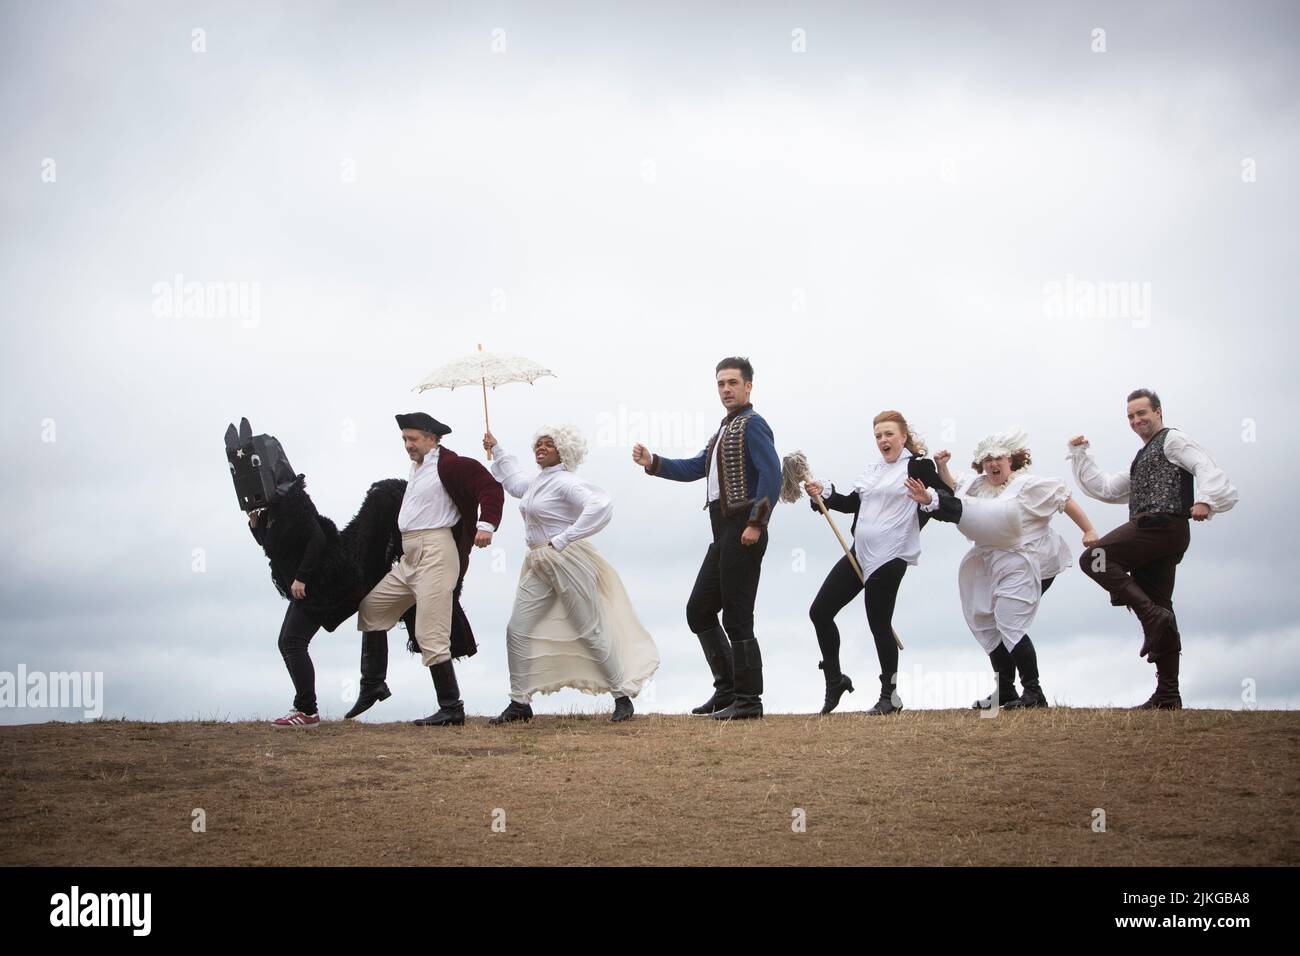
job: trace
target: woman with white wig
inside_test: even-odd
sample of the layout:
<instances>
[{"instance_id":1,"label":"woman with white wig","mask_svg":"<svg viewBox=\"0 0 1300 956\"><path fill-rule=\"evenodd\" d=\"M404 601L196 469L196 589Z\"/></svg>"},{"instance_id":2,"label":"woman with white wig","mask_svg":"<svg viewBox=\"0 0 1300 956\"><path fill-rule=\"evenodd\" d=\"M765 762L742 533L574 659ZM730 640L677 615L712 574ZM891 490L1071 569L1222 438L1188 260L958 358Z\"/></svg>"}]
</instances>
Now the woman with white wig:
<instances>
[{"instance_id":1,"label":"woman with white wig","mask_svg":"<svg viewBox=\"0 0 1300 956\"><path fill-rule=\"evenodd\" d=\"M1036 651L1028 633L1043 594L1057 575L1072 564L1070 548L1051 527L1052 516L1064 511L1083 533L1084 547L1092 547L1098 538L1094 528L1061 479L1042 477L1028 472L1031 457L1026 433L1019 428L986 437L975 449L972 462L973 475L965 475L954 487L954 496L940 500L934 518L951 522L974 544L959 567L959 588L964 615L970 629L987 654L998 677L998 692L972 705L976 708L1030 708L1049 706L1040 684ZM933 492L909 478L908 493L918 502L931 503ZM936 453L940 477L952 487L954 481L948 469L949 452ZM1015 694L1016 670L1020 673L1023 694Z\"/></svg>"},{"instance_id":2,"label":"woman with white wig","mask_svg":"<svg viewBox=\"0 0 1300 956\"><path fill-rule=\"evenodd\" d=\"M529 550L523 561L515 603L506 633L511 686L509 706L489 723L496 724L532 719L530 700L535 693L552 693L568 686L591 694L612 693L614 700L613 722L626 721L633 715L632 700L659 667L657 646L637 617L618 575L587 539L605 527L612 517L612 503L605 491L580 479L575 472L586 456L587 444L575 426L561 425L539 429L532 441L533 457L540 471L530 477L517 457L503 451L491 432L484 433L484 449L494 452L491 473L520 504Z\"/></svg>"}]
</instances>

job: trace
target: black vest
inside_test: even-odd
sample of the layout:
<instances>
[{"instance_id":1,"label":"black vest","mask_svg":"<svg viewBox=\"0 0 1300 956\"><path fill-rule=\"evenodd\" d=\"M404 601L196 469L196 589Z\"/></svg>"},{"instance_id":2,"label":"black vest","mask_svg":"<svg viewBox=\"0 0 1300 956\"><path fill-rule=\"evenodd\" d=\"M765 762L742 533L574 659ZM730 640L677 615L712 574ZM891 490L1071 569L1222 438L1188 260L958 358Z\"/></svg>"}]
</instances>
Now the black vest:
<instances>
[{"instance_id":1,"label":"black vest","mask_svg":"<svg viewBox=\"0 0 1300 956\"><path fill-rule=\"evenodd\" d=\"M1194 501L1194 479L1192 474L1169 460L1164 453L1165 440L1170 429L1166 427L1140 449L1130 467L1130 487L1129 510L1130 518L1139 514L1166 514L1188 518Z\"/></svg>"}]
</instances>

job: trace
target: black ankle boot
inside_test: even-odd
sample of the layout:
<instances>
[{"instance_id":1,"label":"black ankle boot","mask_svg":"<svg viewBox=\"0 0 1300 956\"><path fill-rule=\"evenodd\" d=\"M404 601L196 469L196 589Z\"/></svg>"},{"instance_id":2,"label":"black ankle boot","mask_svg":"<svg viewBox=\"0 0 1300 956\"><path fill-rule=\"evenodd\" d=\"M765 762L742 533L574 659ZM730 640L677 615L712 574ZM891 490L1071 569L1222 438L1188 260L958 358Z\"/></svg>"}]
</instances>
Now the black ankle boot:
<instances>
[{"instance_id":1,"label":"black ankle boot","mask_svg":"<svg viewBox=\"0 0 1300 956\"><path fill-rule=\"evenodd\" d=\"M1045 694L1040 687L1036 650L1027 633L1014 647L1011 654L1020 675L1023 691L1018 701L1004 705L1009 709L1049 708L1049 704Z\"/></svg>"},{"instance_id":2,"label":"black ankle boot","mask_svg":"<svg viewBox=\"0 0 1300 956\"><path fill-rule=\"evenodd\" d=\"M529 704L520 704L512 700L502 713L490 719L488 724L495 725L519 721L530 721L534 715Z\"/></svg>"},{"instance_id":3,"label":"black ankle boot","mask_svg":"<svg viewBox=\"0 0 1300 956\"><path fill-rule=\"evenodd\" d=\"M999 643L996 649L989 653L989 658L998 679L997 702L999 707L1005 707L1019 700L1015 687L1015 665L1013 657L1003 644ZM987 697L977 701L972 705L972 709L992 709L994 694Z\"/></svg>"},{"instance_id":4,"label":"black ankle boot","mask_svg":"<svg viewBox=\"0 0 1300 956\"><path fill-rule=\"evenodd\" d=\"M761 718L763 714L761 696L763 688L761 656L757 640L750 639L735 642L732 648L734 664L734 699L731 705L713 714L713 719L721 720Z\"/></svg>"},{"instance_id":5,"label":"black ankle boot","mask_svg":"<svg viewBox=\"0 0 1300 956\"><path fill-rule=\"evenodd\" d=\"M610 720L613 722L623 722L631 719L634 713L634 709L630 697L625 695L614 698L614 710Z\"/></svg>"},{"instance_id":6,"label":"black ankle boot","mask_svg":"<svg viewBox=\"0 0 1300 956\"><path fill-rule=\"evenodd\" d=\"M901 700L895 692L894 675L880 675L881 691L880 699L873 707L865 712L867 715L880 716L901 712L903 708Z\"/></svg>"},{"instance_id":7,"label":"black ankle boot","mask_svg":"<svg viewBox=\"0 0 1300 956\"><path fill-rule=\"evenodd\" d=\"M363 632L362 639L360 666L361 677L358 697L352 708L345 715L345 719L354 718L367 710L376 703L388 699L391 693L385 682L388 657L387 632L383 631Z\"/></svg>"},{"instance_id":8,"label":"black ankle boot","mask_svg":"<svg viewBox=\"0 0 1300 956\"><path fill-rule=\"evenodd\" d=\"M697 635L714 679L714 693L706 703L692 709L691 713L695 715L710 715L731 705L734 700L734 662L731 644L722 628L714 627Z\"/></svg>"},{"instance_id":9,"label":"black ankle boot","mask_svg":"<svg viewBox=\"0 0 1300 956\"><path fill-rule=\"evenodd\" d=\"M1134 710L1164 709L1173 710L1183 709L1179 688L1179 651L1173 651L1156 659L1157 679L1156 690L1146 702L1131 709Z\"/></svg>"},{"instance_id":10,"label":"black ankle boot","mask_svg":"<svg viewBox=\"0 0 1300 956\"><path fill-rule=\"evenodd\" d=\"M826 687L824 703L820 713L823 715L831 713L837 706L843 694L853 692L854 688L850 678L840 672L838 665L833 662L821 661L818 667L824 671Z\"/></svg>"},{"instance_id":11,"label":"black ankle boot","mask_svg":"<svg viewBox=\"0 0 1300 956\"><path fill-rule=\"evenodd\" d=\"M430 669L435 687L439 708L433 715L412 722L418 726L436 726L463 725L466 720L452 661L449 660L432 665Z\"/></svg>"}]
</instances>

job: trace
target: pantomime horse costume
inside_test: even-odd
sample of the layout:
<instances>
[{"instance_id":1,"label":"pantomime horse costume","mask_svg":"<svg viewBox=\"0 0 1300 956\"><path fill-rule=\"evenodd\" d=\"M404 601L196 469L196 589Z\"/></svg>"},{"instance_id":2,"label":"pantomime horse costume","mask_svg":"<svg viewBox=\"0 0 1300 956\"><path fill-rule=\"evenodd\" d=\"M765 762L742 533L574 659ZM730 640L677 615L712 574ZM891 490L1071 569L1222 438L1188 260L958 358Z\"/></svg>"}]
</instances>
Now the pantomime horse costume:
<instances>
[{"instance_id":1,"label":"pantomime horse costume","mask_svg":"<svg viewBox=\"0 0 1300 956\"><path fill-rule=\"evenodd\" d=\"M361 599L380 582L403 551L397 521L407 481L387 478L371 484L357 513L340 532L332 520L320 514L305 490L305 476L294 472L279 441L271 435L254 435L245 417L237 430L231 423L224 434L227 457L241 511L266 513L268 520L251 530L269 560L272 579L280 595L290 601L289 613L299 612L330 633L357 611ZM346 716L353 717L374 702L392 696L385 683L388 647L385 634L365 636L361 652L361 692L357 705ZM459 602L460 585L453 595L451 651L454 660L477 653L473 632ZM414 638L415 606L402 615L408 634L408 650L417 654ZM306 589L303 599L293 599L290 586L301 571ZM304 700L295 699L295 708L301 711Z\"/></svg>"}]
</instances>

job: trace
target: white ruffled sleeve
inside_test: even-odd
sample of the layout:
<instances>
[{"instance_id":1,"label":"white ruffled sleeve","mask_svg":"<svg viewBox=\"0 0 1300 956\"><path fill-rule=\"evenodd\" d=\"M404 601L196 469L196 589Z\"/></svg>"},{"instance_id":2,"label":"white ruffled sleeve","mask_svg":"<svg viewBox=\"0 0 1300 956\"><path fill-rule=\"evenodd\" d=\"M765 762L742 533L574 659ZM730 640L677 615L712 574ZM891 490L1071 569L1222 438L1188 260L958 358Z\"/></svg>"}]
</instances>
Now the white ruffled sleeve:
<instances>
[{"instance_id":1,"label":"white ruffled sleeve","mask_svg":"<svg viewBox=\"0 0 1300 956\"><path fill-rule=\"evenodd\" d=\"M1109 474L1100 470L1088 450L1090 444L1086 442L1078 446L1069 445L1069 455L1075 480L1081 489L1090 497L1108 503L1127 503L1130 495L1130 479L1128 473Z\"/></svg>"},{"instance_id":2,"label":"white ruffled sleeve","mask_svg":"<svg viewBox=\"0 0 1300 956\"><path fill-rule=\"evenodd\" d=\"M1019 492L1020 503L1028 513L1037 517L1050 517L1064 510L1071 496L1065 482L1060 479L1032 475L1027 477Z\"/></svg>"},{"instance_id":3,"label":"white ruffled sleeve","mask_svg":"<svg viewBox=\"0 0 1300 956\"><path fill-rule=\"evenodd\" d=\"M1171 430L1165 437L1164 452L1169 461L1193 474L1195 478L1195 501L1209 506L1213 514L1230 510L1238 501L1238 493L1225 474L1202 447L1176 430Z\"/></svg>"}]
</instances>

